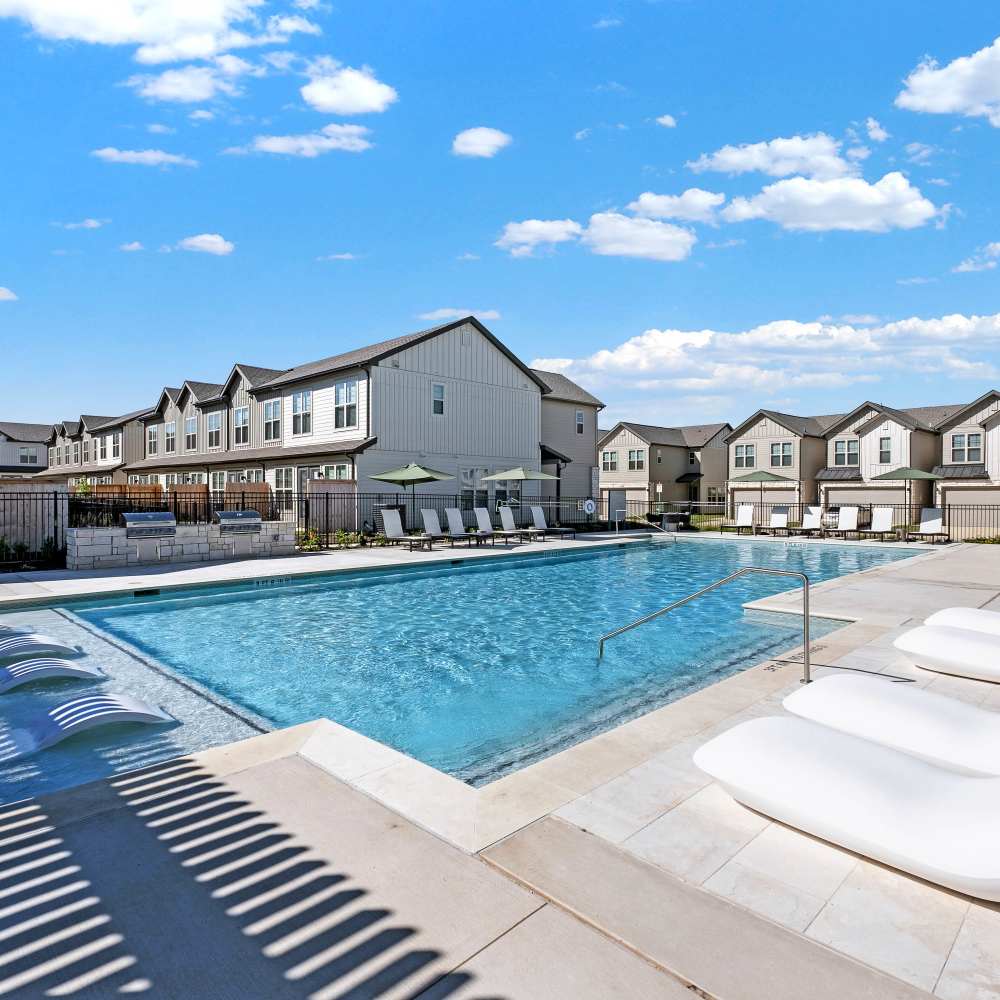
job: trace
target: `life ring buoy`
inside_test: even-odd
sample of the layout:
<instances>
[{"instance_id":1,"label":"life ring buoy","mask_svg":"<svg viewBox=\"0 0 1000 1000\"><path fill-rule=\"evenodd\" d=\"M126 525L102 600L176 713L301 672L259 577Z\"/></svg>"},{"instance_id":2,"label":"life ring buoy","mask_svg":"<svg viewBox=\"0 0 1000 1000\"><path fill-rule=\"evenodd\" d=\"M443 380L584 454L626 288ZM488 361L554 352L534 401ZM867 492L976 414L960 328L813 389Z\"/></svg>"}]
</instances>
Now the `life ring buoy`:
<instances>
[{"instance_id":1,"label":"life ring buoy","mask_svg":"<svg viewBox=\"0 0 1000 1000\"><path fill-rule=\"evenodd\" d=\"M597 509L597 505L593 499L586 499L583 504L583 512L589 516L595 515Z\"/></svg>"}]
</instances>

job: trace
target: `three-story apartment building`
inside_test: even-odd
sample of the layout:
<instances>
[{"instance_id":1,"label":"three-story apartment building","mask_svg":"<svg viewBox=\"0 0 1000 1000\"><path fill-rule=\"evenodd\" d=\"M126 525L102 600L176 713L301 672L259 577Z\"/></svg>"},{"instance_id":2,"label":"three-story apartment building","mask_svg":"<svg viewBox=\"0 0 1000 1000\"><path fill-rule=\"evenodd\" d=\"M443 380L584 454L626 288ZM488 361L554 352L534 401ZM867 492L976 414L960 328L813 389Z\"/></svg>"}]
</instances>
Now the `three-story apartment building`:
<instances>
[{"instance_id":1,"label":"three-story apartment building","mask_svg":"<svg viewBox=\"0 0 1000 1000\"><path fill-rule=\"evenodd\" d=\"M0 421L0 479L17 479L29 477L45 470L48 463L48 442L52 434L53 428L51 424L42 424Z\"/></svg>"},{"instance_id":2,"label":"three-story apartment building","mask_svg":"<svg viewBox=\"0 0 1000 1000\"><path fill-rule=\"evenodd\" d=\"M598 441L601 498L612 512L622 500L646 502L688 501L713 504L724 502L726 478L726 436L733 428L727 423L668 427L620 421Z\"/></svg>"},{"instance_id":3,"label":"three-story apartment building","mask_svg":"<svg viewBox=\"0 0 1000 1000\"><path fill-rule=\"evenodd\" d=\"M126 479L125 467L131 462L142 459L143 451L141 417L148 411L148 407L117 417L83 415L77 420L63 421L52 427L48 441L48 469L38 477L54 481L63 481L74 487L82 482L97 484L125 483Z\"/></svg>"}]
</instances>

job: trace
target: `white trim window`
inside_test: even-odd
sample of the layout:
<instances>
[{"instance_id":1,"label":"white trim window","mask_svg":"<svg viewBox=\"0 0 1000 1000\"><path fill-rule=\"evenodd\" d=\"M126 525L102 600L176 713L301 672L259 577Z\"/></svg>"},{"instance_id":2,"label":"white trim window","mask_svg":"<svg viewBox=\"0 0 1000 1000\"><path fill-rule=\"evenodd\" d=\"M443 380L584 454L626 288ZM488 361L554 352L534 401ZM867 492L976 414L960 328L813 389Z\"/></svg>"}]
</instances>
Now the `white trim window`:
<instances>
[{"instance_id":1,"label":"white trim window","mask_svg":"<svg viewBox=\"0 0 1000 1000\"><path fill-rule=\"evenodd\" d=\"M645 451L641 449L635 449L628 452L628 467L629 471L642 471L645 467Z\"/></svg>"},{"instance_id":2,"label":"white trim window","mask_svg":"<svg viewBox=\"0 0 1000 1000\"><path fill-rule=\"evenodd\" d=\"M697 456L695 451L689 451L688 456L689 466L695 466L697 461Z\"/></svg>"},{"instance_id":3,"label":"white trim window","mask_svg":"<svg viewBox=\"0 0 1000 1000\"><path fill-rule=\"evenodd\" d=\"M706 501L710 504L721 504L725 503L725 491L724 487L718 486L708 486L706 492Z\"/></svg>"},{"instance_id":4,"label":"white trim window","mask_svg":"<svg viewBox=\"0 0 1000 1000\"><path fill-rule=\"evenodd\" d=\"M86 438L83 441L83 463L85 464L89 463L90 459L90 439Z\"/></svg>"},{"instance_id":5,"label":"white trim window","mask_svg":"<svg viewBox=\"0 0 1000 1000\"><path fill-rule=\"evenodd\" d=\"M291 502L294 490L294 470L290 467L281 467L274 470L275 496L276 501L283 509L287 509Z\"/></svg>"},{"instance_id":6,"label":"white trim window","mask_svg":"<svg viewBox=\"0 0 1000 1000\"><path fill-rule=\"evenodd\" d=\"M884 436L879 438L879 464L891 464L892 460L892 441L890 437Z\"/></svg>"},{"instance_id":7,"label":"white trim window","mask_svg":"<svg viewBox=\"0 0 1000 1000\"><path fill-rule=\"evenodd\" d=\"M445 415L445 385L442 383L432 383L432 392L431 396L432 406L432 415L442 416Z\"/></svg>"},{"instance_id":8,"label":"white trim window","mask_svg":"<svg viewBox=\"0 0 1000 1000\"><path fill-rule=\"evenodd\" d=\"M859 466L860 462L860 443L858 439L837 439L834 443L834 466Z\"/></svg>"},{"instance_id":9,"label":"white trim window","mask_svg":"<svg viewBox=\"0 0 1000 1000\"><path fill-rule=\"evenodd\" d=\"M121 458L121 432L114 432L112 436L112 457L116 459Z\"/></svg>"},{"instance_id":10,"label":"white trim window","mask_svg":"<svg viewBox=\"0 0 1000 1000\"><path fill-rule=\"evenodd\" d=\"M176 421L171 421L164 424L164 450L165 454L176 453ZM104 457L103 453L104 449L102 440L102 458Z\"/></svg>"},{"instance_id":11,"label":"white trim window","mask_svg":"<svg viewBox=\"0 0 1000 1000\"><path fill-rule=\"evenodd\" d=\"M185 420L185 451L197 451L197 417L187 417Z\"/></svg>"},{"instance_id":12,"label":"white trim window","mask_svg":"<svg viewBox=\"0 0 1000 1000\"><path fill-rule=\"evenodd\" d=\"M99 456L100 460L103 461L107 459L107 436L105 435L99 438L100 451Z\"/></svg>"},{"instance_id":13,"label":"white trim window","mask_svg":"<svg viewBox=\"0 0 1000 1000\"><path fill-rule=\"evenodd\" d=\"M179 474L175 473L170 473L165 475L165 485L168 487L172 485L177 485L179 482Z\"/></svg>"},{"instance_id":14,"label":"white trim window","mask_svg":"<svg viewBox=\"0 0 1000 1000\"><path fill-rule=\"evenodd\" d=\"M793 463L793 446L792 442L775 442L770 445L770 463L772 467L790 467Z\"/></svg>"},{"instance_id":15,"label":"white trim window","mask_svg":"<svg viewBox=\"0 0 1000 1000\"><path fill-rule=\"evenodd\" d=\"M147 456L155 456L158 452L158 427L154 425L147 427Z\"/></svg>"},{"instance_id":16,"label":"white trim window","mask_svg":"<svg viewBox=\"0 0 1000 1000\"><path fill-rule=\"evenodd\" d=\"M264 427L264 442L276 442L280 440L281 434L281 398L264 401L263 407Z\"/></svg>"},{"instance_id":17,"label":"white trim window","mask_svg":"<svg viewBox=\"0 0 1000 1000\"><path fill-rule=\"evenodd\" d=\"M212 492L220 492L224 491L225 485L225 471L212 471L210 475L210 488Z\"/></svg>"},{"instance_id":18,"label":"white trim window","mask_svg":"<svg viewBox=\"0 0 1000 1000\"><path fill-rule=\"evenodd\" d=\"M734 448L734 468L753 468L755 465L755 445L749 444L745 445L736 445Z\"/></svg>"},{"instance_id":19,"label":"white trim window","mask_svg":"<svg viewBox=\"0 0 1000 1000\"><path fill-rule=\"evenodd\" d=\"M52 466L56 464L55 453L56 449L53 447L48 447L48 465Z\"/></svg>"},{"instance_id":20,"label":"white trim window","mask_svg":"<svg viewBox=\"0 0 1000 1000\"><path fill-rule=\"evenodd\" d=\"M575 424L576 434L583 435L585 431L585 424L584 411L578 408L575 412Z\"/></svg>"},{"instance_id":21,"label":"white trim window","mask_svg":"<svg viewBox=\"0 0 1000 1000\"><path fill-rule=\"evenodd\" d=\"M618 462L617 451L612 450L602 451L602 463L601 467L603 472L616 472L618 469Z\"/></svg>"},{"instance_id":22,"label":"white trim window","mask_svg":"<svg viewBox=\"0 0 1000 1000\"><path fill-rule=\"evenodd\" d=\"M250 412L247 406L234 408L233 415L234 437L234 446L244 446L249 444L250 434Z\"/></svg>"},{"instance_id":23,"label":"white trim window","mask_svg":"<svg viewBox=\"0 0 1000 1000\"><path fill-rule=\"evenodd\" d=\"M34 465L38 463L37 449L21 446L18 451L19 459L19 464L26 465Z\"/></svg>"},{"instance_id":24,"label":"white trim window","mask_svg":"<svg viewBox=\"0 0 1000 1000\"><path fill-rule=\"evenodd\" d=\"M982 463L983 452L982 447L982 434L978 432L954 433L951 439L951 463Z\"/></svg>"},{"instance_id":25,"label":"white trim window","mask_svg":"<svg viewBox=\"0 0 1000 1000\"><path fill-rule=\"evenodd\" d=\"M78 465L80 464L81 445L80 442L74 442L73 447L73 464Z\"/></svg>"},{"instance_id":26,"label":"white trim window","mask_svg":"<svg viewBox=\"0 0 1000 1000\"><path fill-rule=\"evenodd\" d=\"M344 462L323 466L323 478L329 480L347 480L351 479L351 468L350 463Z\"/></svg>"},{"instance_id":27,"label":"white trim window","mask_svg":"<svg viewBox=\"0 0 1000 1000\"><path fill-rule=\"evenodd\" d=\"M214 411L207 414L206 418L207 424L207 445L210 450L221 449L222 411Z\"/></svg>"},{"instance_id":28,"label":"white trim window","mask_svg":"<svg viewBox=\"0 0 1000 1000\"><path fill-rule=\"evenodd\" d=\"M335 383L334 389L334 423L335 429L358 428L358 382L356 378Z\"/></svg>"},{"instance_id":29,"label":"white trim window","mask_svg":"<svg viewBox=\"0 0 1000 1000\"><path fill-rule=\"evenodd\" d=\"M312 389L292 393L292 436L299 436L311 434L312 430Z\"/></svg>"}]
</instances>

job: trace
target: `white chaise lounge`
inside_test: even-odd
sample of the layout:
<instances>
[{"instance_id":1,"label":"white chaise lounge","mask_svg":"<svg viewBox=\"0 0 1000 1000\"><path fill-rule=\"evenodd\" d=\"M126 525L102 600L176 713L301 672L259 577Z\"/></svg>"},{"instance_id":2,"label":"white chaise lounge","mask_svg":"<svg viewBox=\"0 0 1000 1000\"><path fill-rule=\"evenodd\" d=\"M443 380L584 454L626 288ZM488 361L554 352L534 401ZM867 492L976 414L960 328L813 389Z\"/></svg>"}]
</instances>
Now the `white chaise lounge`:
<instances>
[{"instance_id":1,"label":"white chaise lounge","mask_svg":"<svg viewBox=\"0 0 1000 1000\"><path fill-rule=\"evenodd\" d=\"M37 656L41 654L50 653L70 655L78 655L80 651L57 640L39 633L25 632L0 634L0 659L18 657L26 655Z\"/></svg>"},{"instance_id":2,"label":"white chaise lounge","mask_svg":"<svg viewBox=\"0 0 1000 1000\"><path fill-rule=\"evenodd\" d=\"M906 655L916 666L936 672L994 682L1000 682L1000 636L979 631L940 625L924 625L910 630L896 638L893 643L895 648Z\"/></svg>"},{"instance_id":3,"label":"white chaise lounge","mask_svg":"<svg viewBox=\"0 0 1000 1000\"><path fill-rule=\"evenodd\" d=\"M568 527L548 527L542 506L531 505L530 509L532 514L533 524L536 529L546 535L550 534L559 537L563 537L568 536L574 538L576 537L575 529Z\"/></svg>"},{"instance_id":4,"label":"white chaise lounge","mask_svg":"<svg viewBox=\"0 0 1000 1000\"><path fill-rule=\"evenodd\" d=\"M448 528L447 537L453 546L455 542L463 541L471 547L473 539L479 544L481 540L477 536L466 531L462 515L458 508L446 508L445 513L448 524Z\"/></svg>"},{"instance_id":5,"label":"white chaise lounge","mask_svg":"<svg viewBox=\"0 0 1000 1000\"><path fill-rule=\"evenodd\" d=\"M894 511L892 507L875 507L872 511L872 518L869 528L859 531L860 537L878 536L880 541L884 541L886 535L899 536L893 525Z\"/></svg>"},{"instance_id":6,"label":"white chaise lounge","mask_svg":"<svg viewBox=\"0 0 1000 1000\"><path fill-rule=\"evenodd\" d=\"M960 628L1000 636L1000 613L984 609L956 607L944 609L926 618L924 624L930 626L942 626Z\"/></svg>"},{"instance_id":7,"label":"white chaise lounge","mask_svg":"<svg viewBox=\"0 0 1000 1000\"><path fill-rule=\"evenodd\" d=\"M80 661L71 661L55 658L31 658L0 666L0 694L4 693L25 684L41 680L70 678L94 680L104 678L103 672Z\"/></svg>"},{"instance_id":8,"label":"white chaise lounge","mask_svg":"<svg viewBox=\"0 0 1000 1000\"><path fill-rule=\"evenodd\" d=\"M752 504L739 504L736 510L736 521L735 525L736 533L739 534L744 530L754 534L753 514L754 510Z\"/></svg>"},{"instance_id":9,"label":"white chaise lounge","mask_svg":"<svg viewBox=\"0 0 1000 1000\"><path fill-rule=\"evenodd\" d=\"M828 727L898 750L950 769L981 776L1000 776L1000 714L905 683L894 683L886 679L843 674L823 678L811 684L802 686L783 700L784 708L793 714Z\"/></svg>"},{"instance_id":10,"label":"white chaise lounge","mask_svg":"<svg viewBox=\"0 0 1000 1000\"><path fill-rule=\"evenodd\" d=\"M982 899L1000 902L1000 778L973 777L947 770L901 752L798 718L761 718L738 725L698 748L693 761L743 804L774 819L842 847L927 880Z\"/></svg>"},{"instance_id":11,"label":"white chaise lounge","mask_svg":"<svg viewBox=\"0 0 1000 1000\"><path fill-rule=\"evenodd\" d=\"M495 529L492 524L488 509L481 507L477 507L473 509L477 520L477 535L482 539L488 539L495 545L497 539L504 540L515 540L519 542L524 542L524 533L518 530L511 531Z\"/></svg>"},{"instance_id":12,"label":"white chaise lounge","mask_svg":"<svg viewBox=\"0 0 1000 1000\"><path fill-rule=\"evenodd\" d=\"M818 506L806 506L802 519L801 524L788 528L788 534L804 534L809 535L816 534L820 534L822 530L822 508Z\"/></svg>"},{"instance_id":13,"label":"white chaise lounge","mask_svg":"<svg viewBox=\"0 0 1000 1000\"><path fill-rule=\"evenodd\" d=\"M442 531L438 515L436 509L421 509L420 512L424 527L424 533L434 541L443 540L447 540L451 537L446 532Z\"/></svg>"},{"instance_id":14,"label":"white chaise lounge","mask_svg":"<svg viewBox=\"0 0 1000 1000\"><path fill-rule=\"evenodd\" d=\"M428 535L408 535L404 532L399 511L391 509L384 509L381 511L385 536L388 542L392 544L407 544L411 551L415 548L426 548L431 551L433 539Z\"/></svg>"},{"instance_id":15,"label":"white chaise lounge","mask_svg":"<svg viewBox=\"0 0 1000 1000\"><path fill-rule=\"evenodd\" d=\"M769 519L769 525L758 527L758 533L778 535L781 532L788 533L788 526L789 508L785 505L772 508Z\"/></svg>"},{"instance_id":16,"label":"white chaise lounge","mask_svg":"<svg viewBox=\"0 0 1000 1000\"><path fill-rule=\"evenodd\" d=\"M851 505L840 507L837 517L837 523L835 528L828 528L824 529L824 535L842 536L846 541L848 534L858 532L858 518L859 510L857 506Z\"/></svg>"},{"instance_id":17,"label":"white chaise lounge","mask_svg":"<svg viewBox=\"0 0 1000 1000\"><path fill-rule=\"evenodd\" d=\"M26 728L12 729L8 735L0 740L0 760L5 762L30 755L84 731L100 726L128 723L162 724L176 721L170 715L140 700L124 695L100 694L77 698L54 708Z\"/></svg>"},{"instance_id":18,"label":"white chaise lounge","mask_svg":"<svg viewBox=\"0 0 1000 1000\"><path fill-rule=\"evenodd\" d=\"M933 542L939 539L946 541L950 540L950 536L943 526L943 514L941 509L929 507L921 509L919 528L914 531L907 531L905 535L906 540L928 540Z\"/></svg>"},{"instance_id":19,"label":"white chaise lounge","mask_svg":"<svg viewBox=\"0 0 1000 1000\"><path fill-rule=\"evenodd\" d=\"M512 509L506 505L499 506L499 513L503 532L508 535L519 534L522 538L544 540L544 533L533 527L518 528L514 521Z\"/></svg>"}]
</instances>

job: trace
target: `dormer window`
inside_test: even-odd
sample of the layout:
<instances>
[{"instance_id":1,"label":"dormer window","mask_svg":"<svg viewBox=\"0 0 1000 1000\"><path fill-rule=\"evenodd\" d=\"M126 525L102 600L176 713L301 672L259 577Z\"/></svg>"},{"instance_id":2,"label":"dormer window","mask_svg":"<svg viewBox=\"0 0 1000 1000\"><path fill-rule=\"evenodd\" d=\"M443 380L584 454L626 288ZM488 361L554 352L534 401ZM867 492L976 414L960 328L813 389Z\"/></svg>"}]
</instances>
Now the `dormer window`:
<instances>
[{"instance_id":1,"label":"dormer window","mask_svg":"<svg viewBox=\"0 0 1000 1000\"><path fill-rule=\"evenodd\" d=\"M155 456L158 452L158 426L151 426L147 428L147 456Z\"/></svg>"},{"instance_id":2,"label":"dormer window","mask_svg":"<svg viewBox=\"0 0 1000 1000\"><path fill-rule=\"evenodd\" d=\"M982 434L978 432L958 433L952 435L951 442L951 463L982 463Z\"/></svg>"},{"instance_id":3,"label":"dormer window","mask_svg":"<svg viewBox=\"0 0 1000 1000\"><path fill-rule=\"evenodd\" d=\"M208 449L217 449L221 447L221 439L222 415L220 411L215 411L207 414L207 423Z\"/></svg>"},{"instance_id":4,"label":"dormer window","mask_svg":"<svg viewBox=\"0 0 1000 1000\"><path fill-rule=\"evenodd\" d=\"M176 422L172 421L164 424L164 445L166 454L174 453L176 450ZM104 456L104 448L102 443L102 459Z\"/></svg>"},{"instance_id":5,"label":"dormer window","mask_svg":"<svg viewBox=\"0 0 1000 1000\"><path fill-rule=\"evenodd\" d=\"M238 446L249 444L249 407L238 407L233 411L234 415L234 445Z\"/></svg>"}]
</instances>

